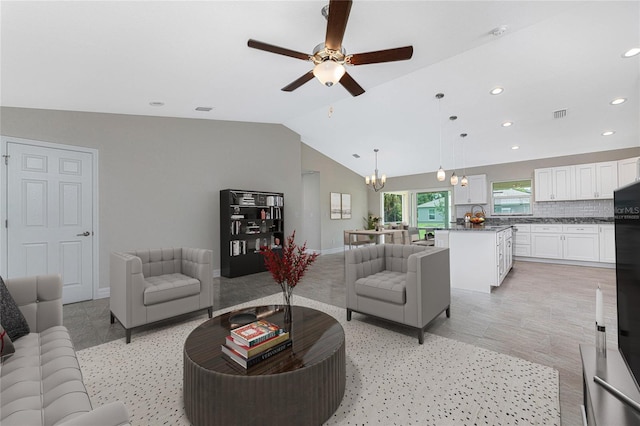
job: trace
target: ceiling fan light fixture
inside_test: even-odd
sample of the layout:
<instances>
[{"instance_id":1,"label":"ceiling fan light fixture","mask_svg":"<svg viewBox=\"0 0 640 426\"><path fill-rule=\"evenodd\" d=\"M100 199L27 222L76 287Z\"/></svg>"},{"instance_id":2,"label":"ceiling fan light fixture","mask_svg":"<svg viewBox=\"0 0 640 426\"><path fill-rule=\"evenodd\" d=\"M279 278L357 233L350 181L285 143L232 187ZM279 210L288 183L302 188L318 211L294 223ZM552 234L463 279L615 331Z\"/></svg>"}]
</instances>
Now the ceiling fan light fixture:
<instances>
[{"instance_id":1,"label":"ceiling fan light fixture","mask_svg":"<svg viewBox=\"0 0 640 426\"><path fill-rule=\"evenodd\" d=\"M339 82L342 77L346 71L343 65L334 61L329 59L322 62L318 64L314 67L313 72L314 76L323 84L328 87L330 87Z\"/></svg>"}]
</instances>

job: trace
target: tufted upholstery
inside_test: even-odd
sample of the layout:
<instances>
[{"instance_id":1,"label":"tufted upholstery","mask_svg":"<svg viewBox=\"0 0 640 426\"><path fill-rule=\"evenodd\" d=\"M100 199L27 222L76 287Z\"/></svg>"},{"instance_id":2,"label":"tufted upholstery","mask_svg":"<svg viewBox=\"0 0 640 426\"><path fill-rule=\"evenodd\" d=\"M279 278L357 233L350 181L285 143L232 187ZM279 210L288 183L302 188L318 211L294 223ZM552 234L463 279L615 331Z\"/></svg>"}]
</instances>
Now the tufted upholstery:
<instances>
[{"instance_id":1,"label":"tufted upholstery","mask_svg":"<svg viewBox=\"0 0 640 426\"><path fill-rule=\"evenodd\" d=\"M15 340L15 353L4 360L0 372L0 422L3 426L18 425L67 425L71 423L89 425L128 425L128 414L123 404L119 402L106 405L97 410L93 410L85 387L82 380L82 375L68 331L62 324L62 280L56 275L9 279L7 286L29 324L32 333Z\"/></svg>"},{"instance_id":2,"label":"tufted upholstery","mask_svg":"<svg viewBox=\"0 0 640 426\"><path fill-rule=\"evenodd\" d=\"M449 249L412 245L381 244L352 250L346 252L347 319L350 320L352 311L371 315L414 327L419 329L419 342L423 343L423 333L428 323L444 311L449 315L450 300Z\"/></svg>"},{"instance_id":3,"label":"tufted upholstery","mask_svg":"<svg viewBox=\"0 0 640 426\"><path fill-rule=\"evenodd\" d=\"M212 250L185 248L155 249L137 250L129 253L115 252L111 253L110 272L110 303L112 323L116 317L127 331L127 343L130 342L132 328L179 315L207 308L211 316L213 303L213 279Z\"/></svg>"}]
</instances>

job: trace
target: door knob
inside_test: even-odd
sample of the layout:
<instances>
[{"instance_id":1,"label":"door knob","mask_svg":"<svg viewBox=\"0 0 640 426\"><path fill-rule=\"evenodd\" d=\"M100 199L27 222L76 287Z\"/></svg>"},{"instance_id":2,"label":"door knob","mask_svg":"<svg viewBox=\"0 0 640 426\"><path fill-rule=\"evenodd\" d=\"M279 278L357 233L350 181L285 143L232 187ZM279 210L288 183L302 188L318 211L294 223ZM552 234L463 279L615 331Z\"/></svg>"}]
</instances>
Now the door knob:
<instances>
[{"instance_id":1,"label":"door knob","mask_svg":"<svg viewBox=\"0 0 640 426\"><path fill-rule=\"evenodd\" d=\"M92 234L88 231L83 232L85 233L77 234L77 236L89 236Z\"/></svg>"}]
</instances>

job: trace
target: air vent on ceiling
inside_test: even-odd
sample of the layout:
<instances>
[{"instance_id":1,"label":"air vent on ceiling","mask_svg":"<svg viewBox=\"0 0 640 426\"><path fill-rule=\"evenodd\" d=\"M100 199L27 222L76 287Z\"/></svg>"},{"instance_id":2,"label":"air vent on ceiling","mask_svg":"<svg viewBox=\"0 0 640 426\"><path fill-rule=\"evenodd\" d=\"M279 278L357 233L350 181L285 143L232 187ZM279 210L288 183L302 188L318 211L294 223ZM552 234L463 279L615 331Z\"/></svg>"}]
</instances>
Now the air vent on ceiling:
<instances>
[{"instance_id":1,"label":"air vent on ceiling","mask_svg":"<svg viewBox=\"0 0 640 426\"><path fill-rule=\"evenodd\" d=\"M562 109L554 111L553 116L554 114L554 119L558 119L566 117L567 113L567 110L565 109Z\"/></svg>"},{"instance_id":2,"label":"air vent on ceiling","mask_svg":"<svg viewBox=\"0 0 640 426\"><path fill-rule=\"evenodd\" d=\"M200 106L201 107L196 107L195 110L198 111L208 112L212 110L213 109L212 107L208 107Z\"/></svg>"},{"instance_id":3,"label":"air vent on ceiling","mask_svg":"<svg viewBox=\"0 0 640 426\"><path fill-rule=\"evenodd\" d=\"M354 158L360 158L360 155L356 154L352 154Z\"/></svg>"}]
</instances>

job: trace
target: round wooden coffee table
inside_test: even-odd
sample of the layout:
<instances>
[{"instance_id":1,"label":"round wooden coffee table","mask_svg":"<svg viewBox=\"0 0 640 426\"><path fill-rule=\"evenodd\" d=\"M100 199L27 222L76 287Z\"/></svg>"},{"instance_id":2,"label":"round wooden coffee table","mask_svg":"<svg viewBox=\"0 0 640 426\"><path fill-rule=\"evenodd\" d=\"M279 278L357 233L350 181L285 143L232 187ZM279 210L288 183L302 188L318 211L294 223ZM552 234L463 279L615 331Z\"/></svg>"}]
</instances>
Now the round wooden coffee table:
<instances>
[{"instance_id":1,"label":"round wooden coffee table","mask_svg":"<svg viewBox=\"0 0 640 426\"><path fill-rule=\"evenodd\" d=\"M243 368L222 354L220 349L231 329L241 324L230 324L229 319L240 313L253 313L260 319L264 319L286 328L283 318L284 307L280 305L247 308L210 319L198 327L187 337L184 348L184 378L183 395L186 415L194 425L233 424L270 424L279 425L296 423L308 425L323 424L335 411L343 399L345 387L345 341L344 330L337 320L325 313L306 307L292 306L292 321L289 330L292 341L292 347L248 369Z\"/></svg>"}]
</instances>

